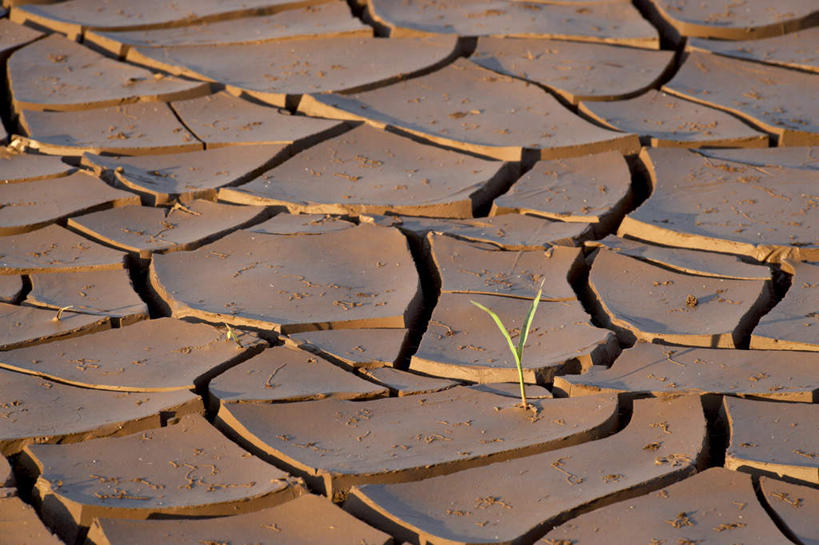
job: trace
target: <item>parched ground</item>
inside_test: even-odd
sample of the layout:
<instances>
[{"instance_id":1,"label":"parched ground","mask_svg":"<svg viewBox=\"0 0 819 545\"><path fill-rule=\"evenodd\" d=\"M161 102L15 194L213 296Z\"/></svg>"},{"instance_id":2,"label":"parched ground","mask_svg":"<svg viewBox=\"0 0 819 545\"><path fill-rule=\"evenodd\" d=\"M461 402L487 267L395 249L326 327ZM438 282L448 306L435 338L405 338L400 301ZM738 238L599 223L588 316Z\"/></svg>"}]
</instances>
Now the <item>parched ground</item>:
<instances>
[{"instance_id":1,"label":"parched ground","mask_svg":"<svg viewBox=\"0 0 819 545\"><path fill-rule=\"evenodd\" d=\"M817 545L819 540L819 7L815 0L109 0L1 0L0 59L4 71L0 110L0 467L0 545L533 545ZM525 318L540 292L521 367L529 408L521 407L518 375L508 343L481 305L496 312L514 343L527 333Z\"/></svg>"}]
</instances>

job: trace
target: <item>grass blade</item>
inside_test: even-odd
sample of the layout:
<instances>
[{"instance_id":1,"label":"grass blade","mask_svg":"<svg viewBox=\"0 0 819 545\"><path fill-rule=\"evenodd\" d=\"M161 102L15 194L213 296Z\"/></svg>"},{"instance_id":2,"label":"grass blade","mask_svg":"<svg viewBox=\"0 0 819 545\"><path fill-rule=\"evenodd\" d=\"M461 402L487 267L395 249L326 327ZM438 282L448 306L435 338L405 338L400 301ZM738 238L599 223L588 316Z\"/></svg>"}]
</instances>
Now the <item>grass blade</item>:
<instances>
[{"instance_id":1,"label":"grass blade","mask_svg":"<svg viewBox=\"0 0 819 545\"><path fill-rule=\"evenodd\" d=\"M507 342L515 360L516 365L520 371L521 366L520 357L512 340L506 328L497 314L483 305L474 301L469 301L474 305L489 314L492 318L497 326L500 330Z\"/></svg>"},{"instance_id":2,"label":"grass blade","mask_svg":"<svg viewBox=\"0 0 819 545\"><path fill-rule=\"evenodd\" d=\"M542 290L545 279L542 279L538 292L533 301L525 320L524 324L522 324L518 347L519 358L522 360L523 351L528 338L531 326L542 294Z\"/></svg>"}]
</instances>

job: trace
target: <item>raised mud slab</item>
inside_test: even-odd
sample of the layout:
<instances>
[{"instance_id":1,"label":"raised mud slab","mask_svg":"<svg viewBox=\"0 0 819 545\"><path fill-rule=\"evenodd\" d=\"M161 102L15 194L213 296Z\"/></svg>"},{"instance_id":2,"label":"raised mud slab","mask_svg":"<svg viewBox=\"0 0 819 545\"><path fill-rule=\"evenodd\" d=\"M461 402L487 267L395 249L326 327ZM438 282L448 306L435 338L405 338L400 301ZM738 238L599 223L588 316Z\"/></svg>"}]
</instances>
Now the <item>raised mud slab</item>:
<instances>
[{"instance_id":1,"label":"raised mud slab","mask_svg":"<svg viewBox=\"0 0 819 545\"><path fill-rule=\"evenodd\" d=\"M206 382L210 377L248 357L262 348L263 342L249 334L240 334L238 343L226 338L225 330L204 324L195 324L169 318L162 318L154 320L141 321L129 326L39 346L16 349L0 353L0 367L16 371L44 377L68 384L105 390L155 392L191 389ZM100 318L95 316L77 315L92 319Z\"/></svg>"},{"instance_id":2,"label":"raised mud slab","mask_svg":"<svg viewBox=\"0 0 819 545\"><path fill-rule=\"evenodd\" d=\"M420 282L405 239L397 230L370 225L362 225L354 228L312 236L295 237L237 232L187 254L177 253L153 257L150 275L152 286L167 304L175 317L195 317L203 320L270 329L286 333L317 329L375 327L405 327L412 322L420 303ZM371 242L367 245L355 244L362 236Z\"/></svg>"},{"instance_id":3,"label":"raised mud slab","mask_svg":"<svg viewBox=\"0 0 819 545\"><path fill-rule=\"evenodd\" d=\"M779 145L784 146L816 145L819 141L819 128L815 114L815 102L811 99L819 90L819 84L814 75L763 64L692 51L688 53L683 64L672 80L663 86L663 90L690 100L727 111L777 136Z\"/></svg>"},{"instance_id":4,"label":"raised mud slab","mask_svg":"<svg viewBox=\"0 0 819 545\"><path fill-rule=\"evenodd\" d=\"M731 40L760 39L784 34L815 25L819 16L816 6L809 0L785 0L773 6L762 0L750 0L740 5L734 4L729 0L719 0L705 3L694 0L642 0L640 4L652 6L655 16L651 19L668 35L678 41L683 37L699 37Z\"/></svg>"},{"instance_id":5,"label":"raised mud slab","mask_svg":"<svg viewBox=\"0 0 819 545\"><path fill-rule=\"evenodd\" d=\"M675 271L692 275L732 279L757 280L771 280L772 274L769 265L748 263L737 256L694 250L658 246L611 235L598 241L588 241L584 244L590 248L602 246L608 250L639 259L645 262L655 264Z\"/></svg>"},{"instance_id":6,"label":"raised mud slab","mask_svg":"<svg viewBox=\"0 0 819 545\"><path fill-rule=\"evenodd\" d=\"M106 156L87 153L82 156L82 165L91 169L99 175L114 179L116 184L130 191L138 193L145 205L172 205L177 200L184 203L197 199L215 200L220 187L242 183L256 177L261 172L289 157L289 144L249 144L239 147L232 146L175 154L149 155L135 157L121 156Z\"/></svg>"},{"instance_id":7,"label":"raised mud slab","mask_svg":"<svg viewBox=\"0 0 819 545\"><path fill-rule=\"evenodd\" d=\"M533 300L542 284L541 301L572 301L577 299L570 283L578 276L582 258L580 248L557 246L544 251L500 251L486 244L471 243L442 235L429 233L426 240L442 293L454 293L499 295Z\"/></svg>"},{"instance_id":8,"label":"raised mud slab","mask_svg":"<svg viewBox=\"0 0 819 545\"><path fill-rule=\"evenodd\" d=\"M513 184L509 190L494 201L489 216L511 213L527 214L559 221L592 223L596 233L601 234L610 232L632 205L633 197L630 173L625 159L618 152L609 152L574 158L537 162L531 170Z\"/></svg>"},{"instance_id":9,"label":"raised mud slab","mask_svg":"<svg viewBox=\"0 0 819 545\"><path fill-rule=\"evenodd\" d=\"M591 224L580 222L561 222L520 214L503 214L499 216L466 220L450 220L420 217L392 216L376 218L373 223L396 227L411 237L421 239L429 233L441 233L459 239L471 242L484 243L505 250L515 251L547 249L555 245L577 246L580 241L592 237L593 228Z\"/></svg>"},{"instance_id":10,"label":"raised mud slab","mask_svg":"<svg viewBox=\"0 0 819 545\"><path fill-rule=\"evenodd\" d=\"M554 389L570 396L594 394L601 392L613 392L637 396L648 394L658 396L688 394L726 394L749 398L801 402L815 402L819 397L819 385L814 377L819 360L819 354L790 351L768 352L668 346L640 342L633 347L623 351L610 368L595 365L582 375L555 376Z\"/></svg>"},{"instance_id":11,"label":"raised mud slab","mask_svg":"<svg viewBox=\"0 0 819 545\"><path fill-rule=\"evenodd\" d=\"M469 60L491 70L538 84L557 94L569 103L576 104L581 101L619 100L637 95L654 86L668 68L674 55L669 51L655 51L580 42L536 39L512 39L483 37L478 40L477 48Z\"/></svg>"},{"instance_id":12,"label":"raised mud slab","mask_svg":"<svg viewBox=\"0 0 819 545\"><path fill-rule=\"evenodd\" d=\"M69 272L99 270L115 270L124 268L124 253L102 246L55 224L36 231L14 235L0 237L0 273L5 274L27 274L41 272Z\"/></svg>"},{"instance_id":13,"label":"raised mud slab","mask_svg":"<svg viewBox=\"0 0 819 545\"><path fill-rule=\"evenodd\" d=\"M771 403L726 397L723 402L730 429L730 443L726 452L725 467L758 475L781 476L819 485L819 408L813 404L791 403Z\"/></svg>"},{"instance_id":14,"label":"raised mud slab","mask_svg":"<svg viewBox=\"0 0 819 545\"><path fill-rule=\"evenodd\" d=\"M773 296L771 282L767 280L737 280L680 274L601 247L594 259L589 277L589 286L601 308L601 319L626 342L632 342L636 339L694 346L734 348L743 344L754 322L770 304Z\"/></svg>"},{"instance_id":15,"label":"raised mud slab","mask_svg":"<svg viewBox=\"0 0 819 545\"><path fill-rule=\"evenodd\" d=\"M782 300L761 319L751 334L750 347L756 349L803 350L819 351L819 311L819 263L802 262L793 264L783 262L783 269L792 274L791 287Z\"/></svg>"},{"instance_id":16,"label":"raised mud slab","mask_svg":"<svg viewBox=\"0 0 819 545\"><path fill-rule=\"evenodd\" d=\"M218 196L222 200L233 203L285 207L290 214L398 214L461 218L471 218L473 212L491 205L491 198L514 179L516 169L506 163L465 156L456 152L419 144L411 140L362 125L348 132L314 146L246 184L221 189Z\"/></svg>"},{"instance_id":17,"label":"raised mud slab","mask_svg":"<svg viewBox=\"0 0 819 545\"><path fill-rule=\"evenodd\" d=\"M0 373L0 383L3 393L0 412L0 453L6 456L18 453L28 444L58 443L63 444L81 442L92 438L126 435L160 427L161 423L170 417L203 412L202 401L198 396L187 390L148 393L116 392L79 388L2 369Z\"/></svg>"},{"instance_id":18,"label":"raised mud slab","mask_svg":"<svg viewBox=\"0 0 819 545\"><path fill-rule=\"evenodd\" d=\"M806 260L819 255L816 235L819 224L819 210L813 204L812 189L819 178L819 172L803 169L782 168L761 170L752 165L726 160L711 159L691 151L672 149L644 149L640 156L650 175L652 192L648 200L625 218L618 231L619 235L642 239L656 244L746 255L760 261L778 261L788 258Z\"/></svg>"},{"instance_id":19,"label":"raised mud slab","mask_svg":"<svg viewBox=\"0 0 819 545\"><path fill-rule=\"evenodd\" d=\"M326 499L313 495L304 495L280 505L246 514L208 519L130 521L104 518L96 520L89 531L89 539L96 545L140 545L146 543L171 542L178 545L200 545L204 543L228 543L235 542L264 544L285 543L292 545L336 545L340 543L357 543L371 545L389 545L393 542L390 536L369 526L346 513Z\"/></svg>"},{"instance_id":20,"label":"raised mud slab","mask_svg":"<svg viewBox=\"0 0 819 545\"><path fill-rule=\"evenodd\" d=\"M605 2L585 3L583 12L578 12L572 3L531 3L490 0L473 1L465 0L441 0L433 2L418 0L403 2L399 0L367 0L368 13L376 23L387 29L390 36L410 36L434 34L455 34L468 37L481 36L555 38L657 48L659 44L657 31L641 17L634 7L624 2Z\"/></svg>"},{"instance_id":21,"label":"raised mud slab","mask_svg":"<svg viewBox=\"0 0 819 545\"><path fill-rule=\"evenodd\" d=\"M819 53L813 45L819 37L819 29L815 27L784 35L764 39L739 41L735 42L703 39L690 39L687 45L690 50L707 52L740 59L755 61L813 72L819 72Z\"/></svg>"},{"instance_id":22,"label":"raised mud slab","mask_svg":"<svg viewBox=\"0 0 819 545\"><path fill-rule=\"evenodd\" d=\"M48 310L32 307L0 303L0 319L7 324L0 335L0 349L7 350L29 345L34 345L108 329L111 327L111 320L107 317L76 313L69 310L62 312L58 320L56 310Z\"/></svg>"},{"instance_id":23,"label":"raised mud slab","mask_svg":"<svg viewBox=\"0 0 819 545\"><path fill-rule=\"evenodd\" d=\"M764 147L768 145L769 135L756 130L729 114L690 102L662 92L649 90L640 96L626 100L607 102L580 102L580 111L602 124L613 129L639 134L641 143L653 147L684 147L688 148L709 147Z\"/></svg>"},{"instance_id":24,"label":"raised mud slab","mask_svg":"<svg viewBox=\"0 0 819 545\"><path fill-rule=\"evenodd\" d=\"M140 101L166 101L187 98L209 93L208 87L205 83L189 81L158 74L107 58L57 34L53 34L24 47L13 54L8 61L8 73L13 105L16 109L45 110L77 110L109 106Z\"/></svg>"},{"instance_id":25,"label":"raised mud slab","mask_svg":"<svg viewBox=\"0 0 819 545\"><path fill-rule=\"evenodd\" d=\"M131 193L112 188L96 177L85 172L79 171L67 176L50 179L0 185L0 200L2 204L0 211L0 236L22 233L36 229L70 216L104 208L132 205L139 203L139 198Z\"/></svg>"},{"instance_id":26,"label":"raised mud slab","mask_svg":"<svg viewBox=\"0 0 819 545\"><path fill-rule=\"evenodd\" d=\"M353 17L346 2L336 0L305 7L297 7L297 2L289 9L267 15L201 23L182 27L115 31L87 31L84 37L86 41L104 48L119 56L125 56L131 48L166 47L189 45L225 45L264 42L323 36L372 36L373 30Z\"/></svg>"},{"instance_id":27,"label":"raised mud slab","mask_svg":"<svg viewBox=\"0 0 819 545\"><path fill-rule=\"evenodd\" d=\"M785 482L763 476L759 479L761 491L765 500L785 529L800 542L806 545L815 545L819 543L819 530L815 522L819 516L819 493L817 489Z\"/></svg>"},{"instance_id":28,"label":"raised mud slab","mask_svg":"<svg viewBox=\"0 0 819 545\"><path fill-rule=\"evenodd\" d=\"M354 402L333 399L295 404L222 404L217 419L219 425L244 444L251 446L264 457L303 477L309 485L338 500L354 485L365 483L390 483L418 480L496 461L525 456L597 438L612 432L616 422L616 397L609 395L583 398L583 402L553 399L535 400L536 413L521 409L517 399L457 386L441 392L378 400Z\"/></svg>"},{"instance_id":29,"label":"raised mud slab","mask_svg":"<svg viewBox=\"0 0 819 545\"><path fill-rule=\"evenodd\" d=\"M646 496L619 503L579 517L558 527L546 535L539 545L554 543L576 543L586 545L613 543L708 543L728 545L740 542L746 544L771 544L786 545L791 543L779 530L759 503L750 476L720 468L712 468Z\"/></svg>"},{"instance_id":30,"label":"raised mud slab","mask_svg":"<svg viewBox=\"0 0 819 545\"><path fill-rule=\"evenodd\" d=\"M135 291L127 272L122 270L114 271L96 271L55 274L30 274L31 290L26 297L25 302L30 305L57 310L68 307L68 310L85 314L97 314L111 317L116 325L121 326L148 319L148 307Z\"/></svg>"},{"instance_id":31,"label":"raised mud slab","mask_svg":"<svg viewBox=\"0 0 819 545\"><path fill-rule=\"evenodd\" d=\"M498 75L461 58L451 64L431 74L400 82L387 88L347 94L317 94L304 97L298 108L306 114L343 119L363 120L379 128L391 127L445 146L503 160L520 161L525 149L544 159L575 156L609 150L619 151L624 154L635 153L639 146L635 135L621 134L598 127L573 114L546 92L517 79Z\"/></svg>"},{"instance_id":32,"label":"raised mud slab","mask_svg":"<svg viewBox=\"0 0 819 545\"><path fill-rule=\"evenodd\" d=\"M523 299L489 295L443 294L437 304L417 352L411 358L410 369L421 373L476 382L512 382L517 380L517 371L507 343L497 330L497 326L485 312L471 304L473 300L493 310L511 332L515 343L531 302ZM556 374L577 372L594 364L609 364L620 349L613 332L593 326L579 302L573 300L558 302L542 301L533 322L526 347L526 361L522 362L525 382L550 383Z\"/></svg>"},{"instance_id":33,"label":"raised mud slab","mask_svg":"<svg viewBox=\"0 0 819 545\"><path fill-rule=\"evenodd\" d=\"M187 204L166 208L131 206L97 212L69 219L68 226L85 235L113 247L136 254L143 259L154 253L166 253L180 251L190 251L240 228L267 218L271 214L266 208L254 206L237 206L215 203L205 200L195 200Z\"/></svg>"},{"instance_id":34,"label":"raised mud slab","mask_svg":"<svg viewBox=\"0 0 819 545\"><path fill-rule=\"evenodd\" d=\"M61 177L72 173L75 169L62 161L59 157L17 153L8 148L0 149L0 182L6 184L40 180Z\"/></svg>"},{"instance_id":35,"label":"raised mud slab","mask_svg":"<svg viewBox=\"0 0 819 545\"><path fill-rule=\"evenodd\" d=\"M271 348L228 370L213 379L207 386L212 407L218 408L220 403L275 402L291 402L325 398L346 399L364 399L387 396L389 392L385 387L367 381L308 352L283 346Z\"/></svg>"},{"instance_id":36,"label":"raised mud slab","mask_svg":"<svg viewBox=\"0 0 819 545\"><path fill-rule=\"evenodd\" d=\"M225 2L221 0L182 0L169 4L161 0L149 0L134 4L128 0L113 0L100 7L95 0L72 0L56 5L38 5L14 6L11 17L14 21L31 23L64 33L73 39L80 37L87 29L112 30L171 27L186 23L192 23L232 18L239 16L266 13L294 6L301 6L319 3L314 0L299 1L287 0L243 0L239 2ZM11 4L17 4L16 0L11 0Z\"/></svg>"},{"instance_id":37,"label":"raised mud slab","mask_svg":"<svg viewBox=\"0 0 819 545\"><path fill-rule=\"evenodd\" d=\"M294 344L304 350L318 354L327 359L338 362L349 367L370 367L391 366L395 364L401 353L409 330L401 328L381 328L383 329L317 330L290 334L285 342Z\"/></svg>"},{"instance_id":38,"label":"raised mud slab","mask_svg":"<svg viewBox=\"0 0 819 545\"><path fill-rule=\"evenodd\" d=\"M694 472L705 449L705 422L698 397L690 396L667 401L657 400L640 400L634 402L634 415L625 430L603 439L410 483L364 485L353 488L344 506L348 512L411 543L477 544L530 542L539 537L550 527L586 510L629 498L659 488Z\"/></svg>"},{"instance_id":39,"label":"raised mud slab","mask_svg":"<svg viewBox=\"0 0 819 545\"><path fill-rule=\"evenodd\" d=\"M457 40L451 37L403 38L386 40L377 38L340 36L267 43L211 46L183 46L163 48L138 48L129 50L127 57L129 61L178 75L222 83L234 94L243 94L279 107L297 103L300 96L310 93L347 92L382 86L440 67L459 53ZM237 63L235 59L255 57L266 59L264 65ZM367 57L366 64L353 64L350 60ZM291 68L300 65L300 70Z\"/></svg>"},{"instance_id":40,"label":"raised mud slab","mask_svg":"<svg viewBox=\"0 0 819 545\"><path fill-rule=\"evenodd\" d=\"M60 112L24 110L20 112L19 122L25 133L20 139L24 144L43 153L72 156L78 156L86 152L128 155L138 155L201 150L204 146L181 124L167 104L155 103L137 103L91 110Z\"/></svg>"},{"instance_id":41,"label":"raised mud slab","mask_svg":"<svg viewBox=\"0 0 819 545\"><path fill-rule=\"evenodd\" d=\"M293 152L316 143L345 129L345 125L337 121L289 115L285 111L240 99L225 92L220 92L215 94L188 100L182 100L171 103L174 112L189 130L209 149L225 146L263 144L292 145L289 151Z\"/></svg>"},{"instance_id":42,"label":"raised mud slab","mask_svg":"<svg viewBox=\"0 0 819 545\"><path fill-rule=\"evenodd\" d=\"M285 473L251 456L222 435L201 416L187 415L177 424L124 437L94 439L80 443L65 445L28 445L24 452L28 465L38 475L33 494L45 520L65 541L71 541L97 517L136 519L154 518L158 515L195 516L214 516L245 513L280 504L301 494L301 487Z\"/></svg>"}]
</instances>

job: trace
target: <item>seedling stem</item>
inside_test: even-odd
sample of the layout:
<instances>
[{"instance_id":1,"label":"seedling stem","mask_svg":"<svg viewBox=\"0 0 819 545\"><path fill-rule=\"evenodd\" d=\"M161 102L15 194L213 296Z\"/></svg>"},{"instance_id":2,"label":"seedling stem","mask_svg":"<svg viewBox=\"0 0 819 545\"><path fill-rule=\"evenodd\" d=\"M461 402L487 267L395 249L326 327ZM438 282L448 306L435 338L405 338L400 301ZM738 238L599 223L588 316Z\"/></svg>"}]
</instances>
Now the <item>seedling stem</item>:
<instances>
[{"instance_id":1,"label":"seedling stem","mask_svg":"<svg viewBox=\"0 0 819 545\"><path fill-rule=\"evenodd\" d=\"M542 290L545 279L541 283L523 324L522 325L518 345L515 345L507 329L498 315L487 307L471 300L472 304L489 314L506 340L515 361L518 374L522 406L525 410L529 408L525 393L524 380L522 366L522 361L525 347L533 320L542 294Z\"/></svg>"}]
</instances>

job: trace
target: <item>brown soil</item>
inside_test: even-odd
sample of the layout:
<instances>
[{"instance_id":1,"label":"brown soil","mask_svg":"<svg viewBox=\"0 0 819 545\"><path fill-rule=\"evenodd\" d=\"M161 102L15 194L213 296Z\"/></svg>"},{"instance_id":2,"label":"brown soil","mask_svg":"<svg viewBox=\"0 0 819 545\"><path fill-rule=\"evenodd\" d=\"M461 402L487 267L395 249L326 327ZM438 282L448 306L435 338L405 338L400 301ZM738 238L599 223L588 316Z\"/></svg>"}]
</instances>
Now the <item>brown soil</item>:
<instances>
[{"instance_id":1,"label":"brown soil","mask_svg":"<svg viewBox=\"0 0 819 545\"><path fill-rule=\"evenodd\" d=\"M0 229L0 545L122 545L171 542L186 545L589 545L818 544L819 430L817 423L819 336L819 144L817 49L819 10L808 0L436 0L0 0Z\"/></svg>"}]
</instances>

